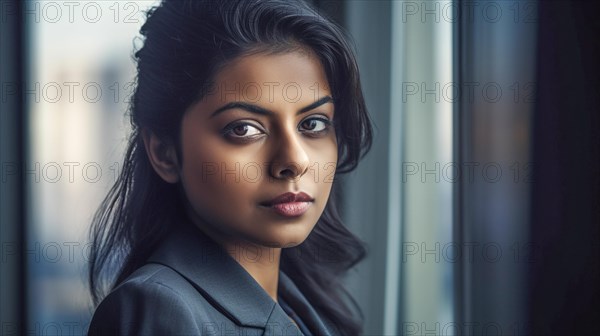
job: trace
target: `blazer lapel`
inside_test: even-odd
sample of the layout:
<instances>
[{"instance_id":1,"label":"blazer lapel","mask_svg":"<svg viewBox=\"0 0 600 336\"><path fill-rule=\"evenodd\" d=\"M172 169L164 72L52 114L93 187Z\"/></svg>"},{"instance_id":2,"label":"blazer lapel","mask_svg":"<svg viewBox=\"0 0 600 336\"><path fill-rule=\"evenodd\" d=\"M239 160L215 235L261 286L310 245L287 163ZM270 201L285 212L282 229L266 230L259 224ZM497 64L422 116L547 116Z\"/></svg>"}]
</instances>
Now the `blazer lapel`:
<instances>
[{"instance_id":1,"label":"blazer lapel","mask_svg":"<svg viewBox=\"0 0 600 336\"><path fill-rule=\"evenodd\" d=\"M295 313L299 315L310 331L317 335L332 335L337 334L332 324L326 324L326 320L322 319L291 279L285 273L280 271L279 282L279 295L291 306Z\"/></svg>"},{"instance_id":2,"label":"blazer lapel","mask_svg":"<svg viewBox=\"0 0 600 336\"><path fill-rule=\"evenodd\" d=\"M187 279L191 283L218 309L238 325L265 329L265 335L302 335L300 331L283 310L264 290L245 269L217 244L195 227L184 224L175 229L148 259L149 262L162 264L171 268Z\"/></svg>"},{"instance_id":3,"label":"blazer lapel","mask_svg":"<svg viewBox=\"0 0 600 336\"><path fill-rule=\"evenodd\" d=\"M298 336L302 336L303 334L296 325L285 312L279 304L275 304L275 306L266 324L265 329L264 336L279 336L283 335Z\"/></svg>"}]
</instances>

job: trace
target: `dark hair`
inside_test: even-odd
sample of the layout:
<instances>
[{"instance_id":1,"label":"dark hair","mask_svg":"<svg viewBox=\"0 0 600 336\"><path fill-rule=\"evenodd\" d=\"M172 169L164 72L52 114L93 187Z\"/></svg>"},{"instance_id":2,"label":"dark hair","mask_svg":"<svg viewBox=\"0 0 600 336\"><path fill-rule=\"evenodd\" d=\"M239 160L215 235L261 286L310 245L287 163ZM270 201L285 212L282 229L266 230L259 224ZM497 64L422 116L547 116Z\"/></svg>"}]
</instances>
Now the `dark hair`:
<instances>
[{"instance_id":1,"label":"dark hair","mask_svg":"<svg viewBox=\"0 0 600 336\"><path fill-rule=\"evenodd\" d=\"M336 175L354 171L360 159L371 149L372 128L363 97L356 60L342 30L303 1L273 0L176 1L169 0L147 11L147 19L140 32L145 38L143 47L135 53L137 64L137 85L130 104L131 123L133 128L120 176L95 214L90 231L92 245L89 269L89 282L94 304L98 304L108 288L113 288L144 263L165 234L169 232L184 212L177 184L166 183L155 173L148 159L141 135L142 129L148 129L161 138L173 141L180 152L179 136L182 117L186 108L202 99L219 69L236 58L255 52L279 53L304 48L312 51L319 59L326 73L336 108L335 121L338 145L338 163ZM327 319L343 334L359 334L362 330L362 313L351 296L341 285L341 276L366 256L366 245L345 227L338 212L336 187L338 179L334 179L334 185L324 212L311 233L302 244L282 250L281 267L292 279L322 317Z\"/></svg>"}]
</instances>

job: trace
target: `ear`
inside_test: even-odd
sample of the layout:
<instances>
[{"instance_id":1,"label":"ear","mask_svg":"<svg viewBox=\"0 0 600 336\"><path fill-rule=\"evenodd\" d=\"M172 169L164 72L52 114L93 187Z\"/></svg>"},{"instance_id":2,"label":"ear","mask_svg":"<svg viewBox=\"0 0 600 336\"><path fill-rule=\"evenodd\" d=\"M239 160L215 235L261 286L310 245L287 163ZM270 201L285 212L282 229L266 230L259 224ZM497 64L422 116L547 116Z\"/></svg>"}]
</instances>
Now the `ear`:
<instances>
[{"instance_id":1,"label":"ear","mask_svg":"<svg viewBox=\"0 0 600 336\"><path fill-rule=\"evenodd\" d=\"M142 129L142 135L145 147L149 160L157 174L167 183L175 183L179 181L179 170L176 152L173 144L165 142L148 129Z\"/></svg>"}]
</instances>

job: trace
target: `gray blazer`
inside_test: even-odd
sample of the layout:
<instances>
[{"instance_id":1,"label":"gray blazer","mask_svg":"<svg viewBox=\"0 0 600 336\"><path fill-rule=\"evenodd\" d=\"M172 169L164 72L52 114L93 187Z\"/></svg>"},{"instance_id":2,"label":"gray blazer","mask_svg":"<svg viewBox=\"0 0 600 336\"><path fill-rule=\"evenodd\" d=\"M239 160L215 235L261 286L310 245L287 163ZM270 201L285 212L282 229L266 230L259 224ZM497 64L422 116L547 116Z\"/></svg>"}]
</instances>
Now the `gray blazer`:
<instances>
[{"instance_id":1,"label":"gray blazer","mask_svg":"<svg viewBox=\"0 0 600 336\"><path fill-rule=\"evenodd\" d=\"M303 335L278 303L273 300L239 263L198 229L189 227L177 229L162 242L146 263L115 288L97 307L88 330L89 335ZM320 317L288 276L280 270L279 277L278 296L284 300L300 318L313 335L338 335L334 325Z\"/></svg>"}]
</instances>

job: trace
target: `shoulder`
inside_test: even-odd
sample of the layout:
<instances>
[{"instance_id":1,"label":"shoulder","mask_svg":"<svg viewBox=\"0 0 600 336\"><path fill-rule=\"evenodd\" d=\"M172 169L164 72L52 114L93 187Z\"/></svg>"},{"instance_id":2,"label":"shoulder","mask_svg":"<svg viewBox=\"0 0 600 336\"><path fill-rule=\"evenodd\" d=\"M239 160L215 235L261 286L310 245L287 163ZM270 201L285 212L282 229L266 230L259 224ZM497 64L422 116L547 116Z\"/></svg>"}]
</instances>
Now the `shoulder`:
<instances>
[{"instance_id":1,"label":"shoulder","mask_svg":"<svg viewBox=\"0 0 600 336\"><path fill-rule=\"evenodd\" d=\"M200 335L202 330L202 316L206 320L210 318L207 311L210 305L202 296L186 279L170 268L159 264L147 264L137 270L129 277L106 296L97 308L95 312L88 330L89 335L113 335L117 334L140 335L186 334Z\"/></svg>"}]
</instances>

